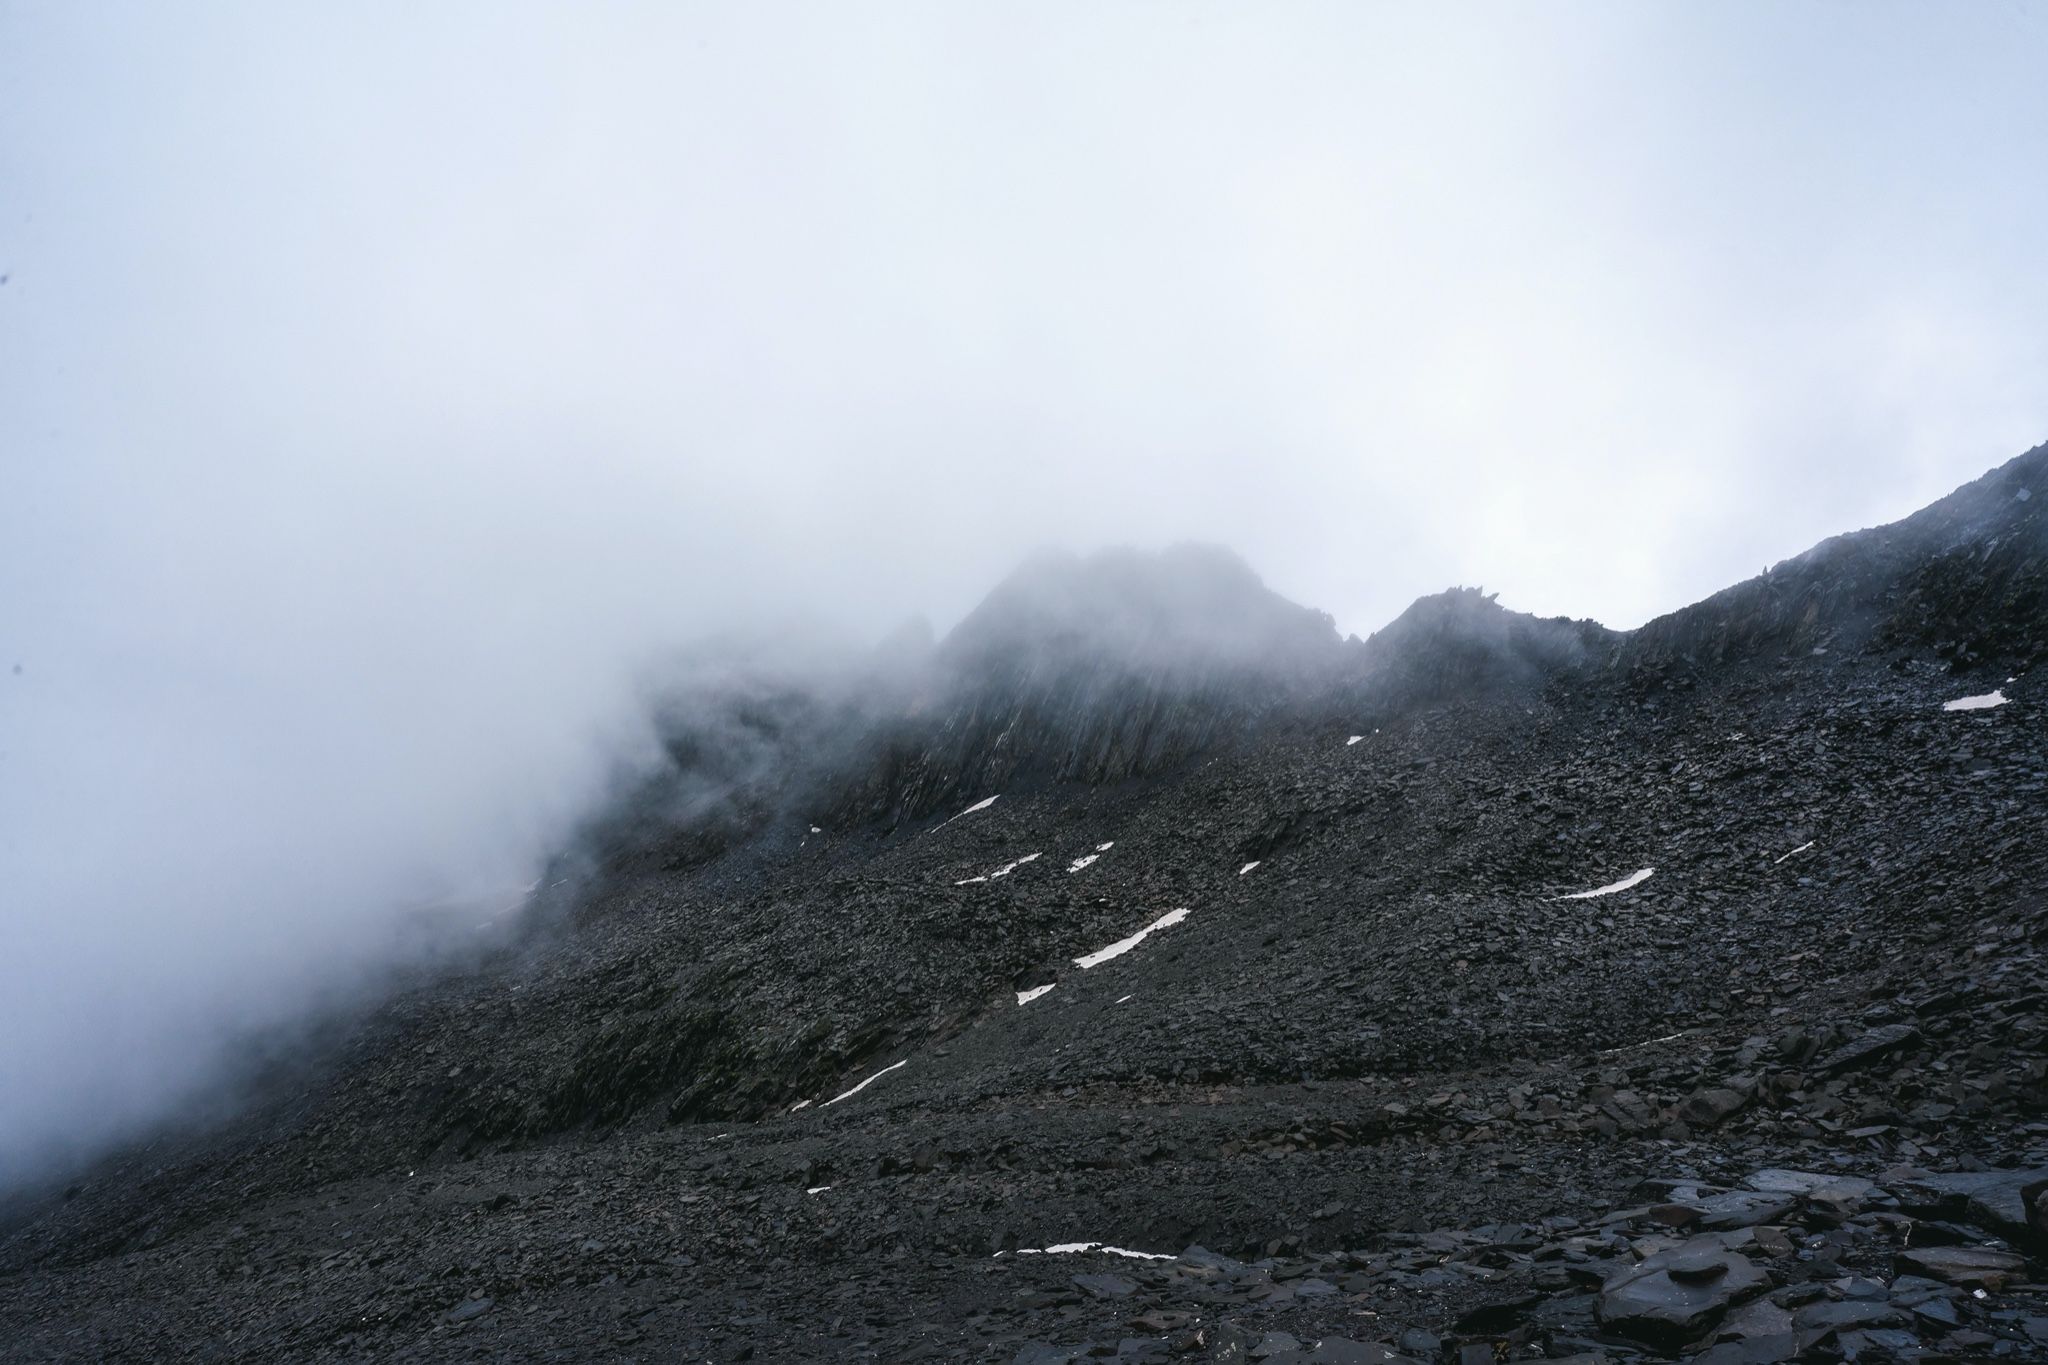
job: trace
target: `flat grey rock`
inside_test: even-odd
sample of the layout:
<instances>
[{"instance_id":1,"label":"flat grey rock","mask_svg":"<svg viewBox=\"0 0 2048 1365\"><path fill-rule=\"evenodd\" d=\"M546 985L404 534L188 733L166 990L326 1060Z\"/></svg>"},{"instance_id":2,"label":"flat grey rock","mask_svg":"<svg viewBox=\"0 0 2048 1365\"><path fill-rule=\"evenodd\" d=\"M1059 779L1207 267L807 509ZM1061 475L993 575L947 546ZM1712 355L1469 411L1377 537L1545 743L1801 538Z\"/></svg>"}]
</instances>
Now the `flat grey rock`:
<instances>
[{"instance_id":1,"label":"flat grey rock","mask_svg":"<svg viewBox=\"0 0 2048 1365\"><path fill-rule=\"evenodd\" d=\"M1858 1200L1869 1197L1877 1188L1874 1182L1859 1177L1776 1168L1759 1171L1748 1177L1744 1183L1754 1190L1774 1194L1787 1194L1836 1200Z\"/></svg>"},{"instance_id":2,"label":"flat grey rock","mask_svg":"<svg viewBox=\"0 0 2048 1365\"><path fill-rule=\"evenodd\" d=\"M1905 1315L1887 1303L1860 1300L1821 1301L1805 1306L1793 1314L1792 1323L1794 1330L1802 1334L1820 1330L1835 1330L1897 1325L1905 1321Z\"/></svg>"},{"instance_id":3,"label":"flat grey rock","mask_svg":"<svg viewBox=\"0 0 2048 1365\"><path fill-rule=\"evenodd\" d=\"M1999 1170L1928 1175L1903 1184L1898 1193L1909 1206L1965 1217L1988 1229L2005 1235L2025 1234L2033 1231L2027 1195L2048 1186L2048 1169Z\"/></svg>"},{"instance_id":4,"label":"flat grey rock","mask_svg":"<svg viewBox=\"0 0 2048 1365\"><path fill-rule=\"evenodd\" d=\"M1138 1286L1135 1282L1123 1276L1112 1274L1083 1274L1071 1276L1072 1283L1086 1293L1097 1298L1125 1298L1134 1293Z\"/></svg>"},{"instance_id":5,"label":"flat grey rock","mask_svg":"<svg viewBox=\"0 0 2048 1365\"><path fill-rule=\"evenodd\" d=\"M1596 1310L1598 1319L1607 1329L1654 1344L1676 1345L1695 1340L1721 1320L1733 1304L1762 1291L1770 1283L1767 1273L1740 1254L1726 1250L1719 1237L1704 1234L1619 1272L1604 1285Z\"/></svg>"},{"instance_id":6,"label":"flat grey rock","mask_svg":"<svg viewBox=\"0 0 2048 1365\"><path fill-rule=\"evenodd\" d=\"M1791 1331L1776 1334L1720 1343L1690 1358L1690 1365L1777 1365L1798 1359L1800 1349L1799 1340Z\"/></svg>"},{"instance_id":7,"label":"flat grey rock","mask_svg":"<svg viewBox=\"0 0 2048 1365\"><path fill-rule=\"evenodd\" d=\"M1874 1063L1883 1057L1918 1041L1920 1036L1918 1028L1908 1024L1894 1024L1871 1030L1825 1057L1817 1065L1817 1070L1831 1074L1857 1069Z\"/></svg>"},{"instance_id":8,"label":"flat grey rock","mask_svg":"<svg viewBox=\"0 0 2048 1365\"><path fill-rule=\"evenodd\" d=\"M2016 1254L1995 1249L1948 1246L1907 1249L1899 1253L1897 1259L1900 1266L1917 1274L1949 1284L1970 1288L1997 1289L2010 1280L2024 1277L2026 1265L2024 1258Z\"/></svg>"}]
</instances>

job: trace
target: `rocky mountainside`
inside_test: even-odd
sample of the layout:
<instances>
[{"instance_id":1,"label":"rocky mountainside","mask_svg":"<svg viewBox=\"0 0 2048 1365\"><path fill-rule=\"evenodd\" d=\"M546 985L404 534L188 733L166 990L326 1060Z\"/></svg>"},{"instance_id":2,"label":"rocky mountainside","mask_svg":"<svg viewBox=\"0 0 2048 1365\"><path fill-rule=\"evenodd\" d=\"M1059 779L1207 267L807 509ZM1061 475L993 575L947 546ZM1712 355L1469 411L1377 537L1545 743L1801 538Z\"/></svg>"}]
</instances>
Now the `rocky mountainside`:
<instances>
[{"instance_id":1,"label":"rocky mountainside","mask_svg":"<svg viewBox=\"0 0 2048 1365\"><path fill-rule=\"evenodd\" d=\"M2048 969L2048 738L2037 671L2048 648L2048 446L1896 525L1842 537L1634 633L1519 615L1465 589L1426 599L1363 643L1271 593L1234 557L1202 548L1029 563L942 642L907 632L882 651L799 668L755 658L682 670L659 702L668 766L595 824L484 965L407 988L223 1129L162 1137L17 1210L0 1250L0 1359L1153 1360L1324 1361L2048 1359Z\"/></svg>"}]
</instances>

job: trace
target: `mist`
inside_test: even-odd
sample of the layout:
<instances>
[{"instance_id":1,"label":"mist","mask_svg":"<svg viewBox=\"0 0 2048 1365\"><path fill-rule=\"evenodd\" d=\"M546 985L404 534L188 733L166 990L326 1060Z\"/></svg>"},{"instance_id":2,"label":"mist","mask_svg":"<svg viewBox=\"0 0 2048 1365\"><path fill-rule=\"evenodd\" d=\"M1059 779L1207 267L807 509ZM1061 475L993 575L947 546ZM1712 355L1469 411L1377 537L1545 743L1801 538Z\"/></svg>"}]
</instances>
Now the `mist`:
<instances>
[{"instance_id":1,"label":"mist","mask_svg":"<svg viewBox=\"0 0 2048 1365\"><path fill-rule=\"evenodd\" d=\"M0 1185L81 1161L205 1094L238 1042L377 989L422 904L483 913L516 897L623 772L656 761L645 697L659 659L721 630L875 640L916 612L944 631L1027 553L1199 540L1232 546L1277 590L1364 636L1426 591L1482 583L1515 608L1637 626L1841 530L1897 517L2040 440L2048 423L2048 291L2042 7L1230 6L65 5L8 1L0 13Z\"/></svg>"}]
</instances>

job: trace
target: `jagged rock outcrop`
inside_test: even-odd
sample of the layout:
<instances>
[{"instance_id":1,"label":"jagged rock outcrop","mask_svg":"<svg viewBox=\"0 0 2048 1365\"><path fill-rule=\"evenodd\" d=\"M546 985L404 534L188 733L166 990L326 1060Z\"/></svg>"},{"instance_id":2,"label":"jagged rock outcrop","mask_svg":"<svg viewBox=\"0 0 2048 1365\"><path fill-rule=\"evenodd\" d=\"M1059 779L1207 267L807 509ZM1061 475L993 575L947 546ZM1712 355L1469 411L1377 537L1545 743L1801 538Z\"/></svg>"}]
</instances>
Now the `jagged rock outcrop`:
<instances>
[{"instance_id":1,"label":"jagged rock outcrop","mask_svg":"<svg viewBox=\"0 0 2048 1365\"><path fill-rule=\"evenodd\" d=\"M1119 549L1091 556L1045 555L1022 566L947 636L934 657L926 701L853 776L854 799L834 804L838 817L914 816L1023 782L1118 782L1166 771L1208 750L1243 738L1334 686L1344 659L1329 616L1294 604L1271 592L1238 557L1215 547L1182 545L1154 554Z\"/></svg>"},{"instance_id":2,"label":"jagged rock outcrop","mask_svg":"<svg viewBox=\"0 0 2048 1365\"><path fill-rule=\"evenodd\" d=\"M1379 714L1398 714L1420 705L1442 704L1534 692L1579 670L1603 663L1623 636L1592 621L1536 617L1499 607L1496 597L1475 588L1459 588L1418 600L1390 625L1369 637L1361 653L1359 674L1366 700Z\"/></svg>"}]
</instances>

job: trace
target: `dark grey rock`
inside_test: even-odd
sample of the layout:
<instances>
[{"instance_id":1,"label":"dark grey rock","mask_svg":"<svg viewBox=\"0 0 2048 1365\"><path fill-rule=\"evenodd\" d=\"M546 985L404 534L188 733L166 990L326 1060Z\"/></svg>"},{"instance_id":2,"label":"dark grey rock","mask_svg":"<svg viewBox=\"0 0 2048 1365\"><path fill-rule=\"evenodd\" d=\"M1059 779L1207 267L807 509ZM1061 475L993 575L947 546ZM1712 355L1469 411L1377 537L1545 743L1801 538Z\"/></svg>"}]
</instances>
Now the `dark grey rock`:
<instances>
[{"instance_id":1,"label":"dark grey rock","mask_svg":"<svg viewBox=\"0 0 2048 1365\"><path fill-rule=\"evenodd\" d=\"M1798 1359L1801 1349L1798 1337L1788 1332L1719 1343L1690 1358L1690 1365L1777 1365Z\"/></svg>"},{"instance_id":2,"label":"dark grey rock","mask_svg":"<svg viewBox=\"0 0 2048 1365\"><path fill-rule=\"evenodd\" d=\"M1911 1359L1921 1345L1919 1337L1909 1330L1894 1328L1875 1328L1842 1333L1838 1341L1845 1357L1860 1360L1872 1357L1874 1351L1882 1354L1876 1358Z\"/></svg>"},{"instance_id":3,"label":"dark grey rock","mask_svg":"<svg viewBox=\"0 0 2048 1365\"><path fill-rule=\"evenodd\" d=\"M1795 1331L1805 1334L1817 1331L1897 1325L1905 1320L1905 1314L1887 1303L1856 1300L1820 1301L1803 1307L1793 1314L1792 1324Z\"/></svg>"},{"instance_id":4,"label":"dark grey rock","mask_svg":"<svg viewBox=\"0 0 2048 1365\"><path fill-rule=\"evenodd\" d=\"M1751 1300L1733 1309L1721 1322L1717 1335L1725 1339L1765 1338L1786 1335L1792 1333L1792 1313L1766 1295Z\"/></svg>"},{"instance_id":5,"label":"dark grey rock","mask_svg":"<svg viewBox=\"0 0 2048 1365\"><path fill-rule=\"evenodd\" d=\"M1306 1365L1421 1365L1416 1359L1379 1343L1364 1343L1344 1338L1326 1337L1314 1342L1303 1358Z\"/></svg>"},{"instance_id":6,"label":"dark grey rock","mask_svg":"<svg viewBox=\"0 0 2048 1365\"><path fill-rule=\"evenodd\" d=\"M1967 1288L1999 1289L2009 1281L2024 1276L2026 1264L2024 1258L2014 1253L1981 1247L1939 1246L1901 1250L1897 1256L1899 1266L1922 1276Z\"/></svg>"},{"instance_id":7,"label":"dark grey rock","mask_svg":"<svg viewBox=\"0 0 2048 1365\"><path fill-rule=\"evenodd\" d=\"M1695 1339L1717 1323L1733 1304L1761 1291L1770 1283L1767 1274L1744 1256L1725 1250L1719 1237L1703 1235L1616 1273L1604 1286L1597 1307L1598 1319L1607 1329L1657 1345L1676 1345ZM1675 1278L1669 1271L1676 1264L1688 1278Z\"/></svg>"},{"instance_id":8,"label":"dark grey rock","mask_svg":"<svg viewBox=\"0 0 2048 1365\"><path fill-rule=\"evenodd\" d=\"M1460 1314L1454 1325L1454 1330L1461 1334L1490 1334L1509 1330L1521 1322L1534 1307L1543 1301L1544 1296L1540 1294L1527 1294L1514 1299L1480 1305Z\"/></svg>"},{"instance_id":9,"label":"dark grey rock","mask_svg":"<svg viewBox=\"0 0 2048 1365\"><path fill-rule=\"evenodd\" d=\"M1876 1189L1875 1183L1866 1179L1851 1176L1776 1168L1756 1171L1744 1181L1749 1188L1766 1193L1821 1197L1837 1200L1860 1200L1869 1197Z\"/></svg>"},{"instance_id":10,"label":"dark grey rock","mask_svg":"<svg viewBox=\"0 0 2048 1365\"><path fill-rule=\"evenodd\" d=\"M2028 1197L2048 1188L2048 1169L2000 1170L1927 1175L1902 1184L1897 1192L1908 1207L1968 1218L1991 1230L2011 1237L2024 1237L2034 1232Z\"/></svg>"},{"instance_id":11,"label":"dark grey rock","mask_svg":"<svg viewBox=\"0 0 2048 1365\"><path fill-rule=\"evenodd\" d=\"M1845 1072L1872 1064L1887 1055L1918 1041L1921 1035L1915 1026L1901 1023L1886 1026L1869 1031L1823 1058L1817 1065L1818 1070L1830 1074Z\"/></svg>"},{"instance_id":12,"label":"dark grey rock","mask_svg":"<svg viewBox=\"0 0 2048 1365\"><path fill-rule=\"evenodd\" d=\"M1703 1231L1732 1231L1780 1221L1798 1205L1798 1197L1790 1194L1735 1190L1708 1196L1696 1202L1702 1216L1697 1225Z\"/></svg>"},{"instance_id":13,"label":"dark grey rock","mask_svg":"<svg viewBox=\"0 0 2048 1365\"><path fill-rule=\"evenodd\" d=\"M1697 1090L1678 1106L1678 1117L1695 1128L1713 1127L1733 1116L1749 1103L1749 1096L1741 1091L1723 1087L1714 1087Z\"/></svg>"},{"instance_id":14,"label":"dark grey rock","mask_svg":"<svg viewBox=\"0 0 2048 1365\"><path fill-rule=\"evenodd\" d=\"M1071 1277L1071 1282L1086 1293L1097 1298L1125 1298L1135 1293L1138 1287L1135 1282L1123 1276L1112 1274L1078 1274Z\"/></svg>"},{"instance_id":15,"label":"dark grey rock","mask_svg":"<svg viewBox=\"0 0 2048 1365\"><path fill-rule=\"evenodd\" d=\"M1397 1340L1397 1344L1402 1351L1418 1356L1433 1357L1441 1347L1441 1338L1434 1333L1418 1328L1411 1328L1403 1331Z\"/></svg>"},{"instance_id":16,"label":"dark grey rock","mask_svg":"<svg viewBox=\"0 0 2048 1365\"><path fill-rule=\"evenodd\" d=\"M1076 1360L1076 1353L1069 1349L1041 1342L1026 1342L1012 1359L1011 1365L1069 1365Z\"/></svg>"}]
</instances>

